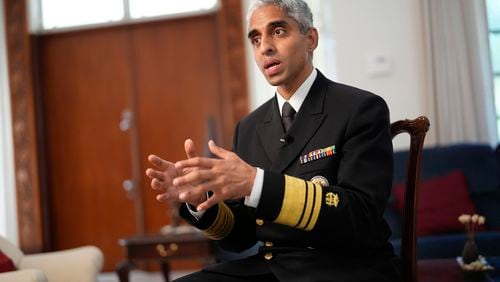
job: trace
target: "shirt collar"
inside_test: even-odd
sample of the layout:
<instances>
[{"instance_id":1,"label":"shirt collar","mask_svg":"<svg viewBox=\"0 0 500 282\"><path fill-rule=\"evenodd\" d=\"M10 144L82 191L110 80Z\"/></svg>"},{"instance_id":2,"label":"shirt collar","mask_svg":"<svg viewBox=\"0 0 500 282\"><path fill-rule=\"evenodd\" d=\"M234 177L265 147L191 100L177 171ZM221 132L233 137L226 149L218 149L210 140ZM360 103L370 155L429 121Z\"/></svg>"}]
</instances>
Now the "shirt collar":
<instances>
[{"instance_id":1,"label":"shirt collar","mask_svg":"<svg viewBox=\"0 0 500 282\"><path fill-rule=\"evenodd\" d=\"M309 92L309 91L317 76L317 71L314 67L313 70L307 78L291 97L287 102L292 106L294 110L298 113L303 103ZM276 88L276 93L280 115L282 115L282 107L286 100L279 94Z\"/></svg>"}]
</instances>

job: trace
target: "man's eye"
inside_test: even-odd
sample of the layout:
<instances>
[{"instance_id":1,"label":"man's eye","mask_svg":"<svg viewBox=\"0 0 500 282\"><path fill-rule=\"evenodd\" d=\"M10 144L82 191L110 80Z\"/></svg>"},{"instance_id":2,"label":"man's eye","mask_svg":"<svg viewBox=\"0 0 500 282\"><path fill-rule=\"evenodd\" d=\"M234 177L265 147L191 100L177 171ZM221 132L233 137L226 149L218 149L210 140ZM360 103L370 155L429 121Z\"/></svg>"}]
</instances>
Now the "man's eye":
<instances>
[{"instance_id":1,"label":"man's eye","mask_svg":"<svg viewBox=\"0 0 500 282\"><path fill-rule=\"evenodd\" d=\"M253 45L258 45L260 42L260 38L258 37L253 37L251 41Z\"/></svg>"},{"instance_id":2,"label":"man's eye","mask_svg":"<svg viewBox=\"0 0 500 282\"><path fill-rule=\"evenodd\" d=\"M274 32L275 35L283 35L285 34L285 30L283 29L276 29Z\"/></svg>"}]
</instances>

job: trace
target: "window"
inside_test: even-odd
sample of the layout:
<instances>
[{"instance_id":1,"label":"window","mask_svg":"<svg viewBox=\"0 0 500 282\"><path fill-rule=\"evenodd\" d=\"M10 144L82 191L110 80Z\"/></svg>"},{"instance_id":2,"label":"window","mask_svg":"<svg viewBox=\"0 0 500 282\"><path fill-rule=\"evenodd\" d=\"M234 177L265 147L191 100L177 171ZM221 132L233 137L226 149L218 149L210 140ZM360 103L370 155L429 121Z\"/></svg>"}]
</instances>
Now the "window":
<instances>
[{"instance_id":1,"label":"window","mask_svg":"<svg viewBox=\"0 0 500 282\"><path fill-rule=\"evenodd\" d=\"M183 1L175 0L129 0L130 4L130 14L132 18L148 17L164 15L168 14L172 14L185 13L195 11L209 10L217 4L217 0L206 0L202 1L198 0L181 0Z\"/></svg>"},{"instance_id":2,"label":"window","mask_svg":"<svg viewBox=\"0 0 500 282\"><path fill-rule=\"evenodd\" d=\"M90 24L118 21L124 18L124 6L123 0L108 0L104 1L100 0L87 0L83 1L75 0L41 0L42 17L43 21L42 23L43 29L51 29Z\"/></svg>"},{"instance_id":3,"label":"window","mask_svg":"<svg viewBox=\"0 0 500 282\"><path fill-rule=\"evenodd\" d=\"M70 29L76 29L91 25L98 25L102 26L139 21L153 17L170 17L182 15L187 15L207 13L217 9L219 4L219 0L112 0L30 0L30 21L31 31L35 33Z\"/></svg>"},{"instance_id":4,"label":"window","mask_svg":"<svg viewBox=\"0 0 500 282\"><path fill-rule=\"evenodd\" d=\"M490 48L491 56L494 78L494 84L495 102L497 117L497 125L498 137L500 141L500 0L486 0L488 20Z\"/></svg>"}]
</instances>

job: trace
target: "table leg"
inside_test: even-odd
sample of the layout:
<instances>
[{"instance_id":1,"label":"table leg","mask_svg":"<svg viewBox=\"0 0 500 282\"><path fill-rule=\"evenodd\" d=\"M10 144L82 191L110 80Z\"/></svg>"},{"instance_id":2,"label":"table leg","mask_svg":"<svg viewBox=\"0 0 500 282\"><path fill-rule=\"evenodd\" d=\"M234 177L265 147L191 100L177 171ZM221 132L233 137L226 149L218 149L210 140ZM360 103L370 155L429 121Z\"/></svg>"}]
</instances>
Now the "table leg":
<instances>
[{"instance_id":1,"label":"table leg","mask_svg":"<svg viewBox=\"0 0 500 282\"><path fill-rule=\"evenodd\" d=\"M170 266L168 261L161 261L160 264L161 270L163 275L166 282L170 282L169 276L170 272Z\"/></svg>"},{"instance_id":2,"label":"table leg","mask_svg":"<svg viewBox=\"0 0 500 282\"><path fill-rule=\"evenodd\" d=\"M131 267L132 269L132 264L130 261L126 260L118 264L117 269L116 267L116 272L118 276L120 282L129 282L129 274Z\"/></svg>"}]
</instances>

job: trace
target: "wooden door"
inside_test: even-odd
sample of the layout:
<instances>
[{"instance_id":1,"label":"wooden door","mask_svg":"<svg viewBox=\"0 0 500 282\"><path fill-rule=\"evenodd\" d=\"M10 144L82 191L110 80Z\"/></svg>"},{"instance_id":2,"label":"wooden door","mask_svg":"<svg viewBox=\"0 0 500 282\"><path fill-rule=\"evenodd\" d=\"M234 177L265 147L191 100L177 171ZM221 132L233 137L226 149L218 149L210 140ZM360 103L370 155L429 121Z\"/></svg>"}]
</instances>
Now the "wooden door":
<instances>
[{"instance_id":1,"label":"wooden door","mask_svg":"<svg viewBox=\"0 0 500 282\"><path fill-rule=\"evenodd\" d=\"M185 158L183 147L185 138L192 138L202 154L204 148L207 123L211 117L219 122L222 118L220 102L222 98L220 85L221 79L218 68L219 56L216 43L217 33L215 16L205 16L184 20L172 21L142 25L134 27L133 34L134 42L137 97L137 107L140 142L141 168L148 168L147 156L152 153L158 154L168 159L175 161ZM145 226L148 232L157 232L160 227L169 222L166 216L166 207L155 200L155 192L150 188L148 179L144 176L142 185L144 193Z\"/></svg>"},{"instance_id":2,"label":"wooden door","mask_svg":"<svg viewBox=\"0 0 500 282\"><path fill-rule=\"evenodd\" d=\"M103 250L108 267L123 255L117 245L118 238L136 232L136 224L133 203L122 190L122 182L132 176L129 132L120 131L119 125L123 110L130 107L132 69L128 45L130 33L124 28L116 28L84 32L62 34L44 37L41 41L39 53L47 162L51 236L53 249L64 249L86 244L96 245Z\"/></svg>"},{"instance_id":3,"label":"wooden door","mask_svg":"<svg viewBox=\"0 0 500 282\"><path fill-rule=\"evenodd\" d=\"M237 102L240 108L246 105L245 83L235 95L243 98L227 101L229 87L223 87L228 72L238 74L238 80L244 82L244 64L238 63L238 71L231 72L224 63L230 61L231 54L243 54L241 25L233 31L233 46L238 52L225 52L225 45L220 43L222 26L219 12L209 15L44 36L39 39L38 55L41 75L40 89L43 109L48 179L50 216L50 232L54 249L63 249L84 244L98 245L105 254L105 271L111 271L124 255L117 242L119 238L137 233L157 233L161 227L169 223L167 206L157 202L144 172L148 166L147 155L155 153L171 160L184 159L183 145L185 138L193 138L202 154L206 141L208 120L215 120L216 135L227 141L227 134L234 125L232 104ZM132 179L137 185L131 200L121 186L125 179ZM123 114L128 109L132 118L129 130L124 132L118 128ZM237 22L241 23L240 1L230 1L236 6Z\"/></svg>"},{"instance_id":4,"label":"wooden door","mask_svg":"<svg viewBox=\"0 0 500 282\"><path fill-rule=\"evenodd\" d=\"M137 117L140 143L139 147L141 170L148 168L147 155L154 153L173 161L185 158L183 146L185 139L192 138L197 146L199 153L203 153L207 134L207 122L213 118L219 126L222 114L220 101L223 97L220 85L221 81L221 74L218 67L220 58L217 45L216 15L185 19L134 26L133 33L137 97ZM150 180L143 176L142 182L144 209L144 217L146 232L155 233L163 226L169 223L169 207L156 201L155 197L157 193L150 188ZM177 261L174 267L198 267L201 265Z\"/></svg>"}]
</instances>

